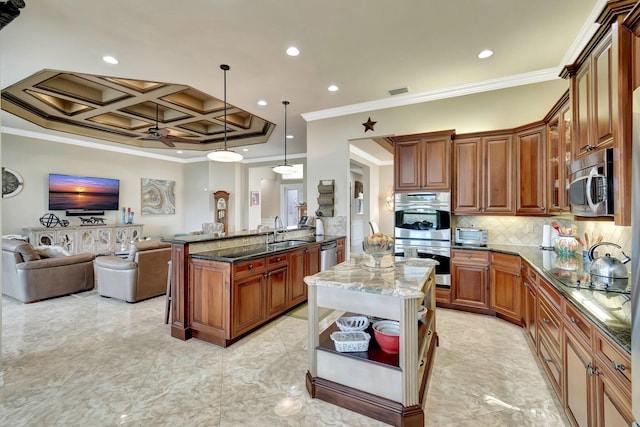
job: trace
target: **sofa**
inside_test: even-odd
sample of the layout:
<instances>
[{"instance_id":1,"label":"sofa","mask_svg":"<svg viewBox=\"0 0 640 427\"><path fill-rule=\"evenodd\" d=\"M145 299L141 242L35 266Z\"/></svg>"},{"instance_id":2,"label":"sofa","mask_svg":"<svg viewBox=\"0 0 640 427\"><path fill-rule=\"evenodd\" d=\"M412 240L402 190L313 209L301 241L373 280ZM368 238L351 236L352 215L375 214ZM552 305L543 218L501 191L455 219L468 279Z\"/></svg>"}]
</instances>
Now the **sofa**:
<instances>
[{"instance_id":1,"label":"sofa","mask_svg":"<svg viewBox=\"0 0 640 427\"><path fill-rule=\"evenodd\" d=\"M118 299L131 303L161 295L166 293L168 272L168 263L171 258L171 244L155 239L132 243L127 257L109 256L101 256L96 258L94 265L98 291L101 296Z\"/></svg>"},{"instance_id":2,"label":"sofa","mask_svg":"<svg viewBox=\"0 0 640 427\"><path fill-rule=\"evenodd\" d=\"M93 262L96 254L86 253L70 255L60 248L56 247L34 247L24 240L8 239L2 238L2 293L25 303L29 303L51 298L94 289L94 273Z\"/></svg>"}]
</instances>

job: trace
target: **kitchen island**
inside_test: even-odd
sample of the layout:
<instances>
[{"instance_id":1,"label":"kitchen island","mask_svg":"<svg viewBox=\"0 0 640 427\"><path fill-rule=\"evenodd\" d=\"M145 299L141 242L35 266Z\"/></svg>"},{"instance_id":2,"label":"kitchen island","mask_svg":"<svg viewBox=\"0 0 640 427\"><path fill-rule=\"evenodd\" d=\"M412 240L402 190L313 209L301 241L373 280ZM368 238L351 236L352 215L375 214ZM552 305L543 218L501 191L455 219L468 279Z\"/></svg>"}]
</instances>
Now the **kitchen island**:
<instances>
[{"instance_id":1,"label":"kitchen island","mask_svg":"<svg viewBox=\"0 0 640 427\"><path fill-rule=\"evenodd\" d=\"M397 257L393 259L393 267L378 270L367 266L371 261L368 255L355 257L332 268L304 279L309 286L308 294L309 312L309 367L306 380L307 389L311 396L363 414L393 425L404 426L420 426L424 424L423 400L427 387L435 349L438 343L436 328L435 293L435 266L437 262L429 259L405 258ZM330 308L371 317L400 321L400 345L399 354L394 355L383 352L374 340L372 329L367 330L372 335L367 352L343 353L337 352L329 336L338 327L334 324L321 333L319 329L318 307ZM426 317L418 321L417 313L421 303L428 309Z\"/></svg>"},{"instance_id":2,"label":"kitchen island","mask_svg":"<svg viewBox=\"0 0 640 427\"><path fill-rule=\"evenodd\" d=\"M344 236L315 236L310 228L295 229L242 233L234 233L221 238L210 235L192 235L166 240L172 244L171 269L171 336L183 340L194 337L224 347L228 346L249 333L307 300L307 287L303 280L304 276L316 273L320 268L320 248L322 243L332 241L344 242Z\"/></svg>"}]
</instances>

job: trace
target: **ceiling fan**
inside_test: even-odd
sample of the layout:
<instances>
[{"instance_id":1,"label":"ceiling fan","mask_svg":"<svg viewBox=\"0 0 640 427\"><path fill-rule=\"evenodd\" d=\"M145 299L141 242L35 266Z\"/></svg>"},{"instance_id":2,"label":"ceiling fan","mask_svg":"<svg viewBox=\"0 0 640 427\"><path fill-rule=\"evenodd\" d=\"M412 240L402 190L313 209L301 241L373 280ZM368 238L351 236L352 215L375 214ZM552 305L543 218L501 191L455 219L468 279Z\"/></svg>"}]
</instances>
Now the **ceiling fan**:
<instances>
[{"instance_id":1,"label":"ceiling fan","mask_svg":"<svg viewBox=\"0 0 640 427\"><path fill-rule=\"evenodd\" d=\"M159 141L167 146L172 148L175 147L174 142L185 143L194 143L198 144L200 141L188 139L170 135L170 130L165 128L159 128L158 125L159 105L156 102L156 121L155 126L148 129L147 131L147 135L139 138L138 139L144 140Z\"/></svg>"}]
</instances>

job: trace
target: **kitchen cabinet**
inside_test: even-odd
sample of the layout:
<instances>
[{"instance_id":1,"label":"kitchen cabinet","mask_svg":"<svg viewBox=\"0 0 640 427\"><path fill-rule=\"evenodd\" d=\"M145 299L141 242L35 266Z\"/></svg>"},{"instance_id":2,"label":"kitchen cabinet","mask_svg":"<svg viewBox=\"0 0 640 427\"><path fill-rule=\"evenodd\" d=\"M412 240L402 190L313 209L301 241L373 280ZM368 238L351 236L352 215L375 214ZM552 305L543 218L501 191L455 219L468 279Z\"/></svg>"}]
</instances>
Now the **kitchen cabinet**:
<instances>
[{"instance_id":1,"label":"kitchen cabinet","mask_svg":"<svg viewBox=\"0 0 640 427\"><path fill-rule=\"evenodd\" d=\"M333 267L330 272L323 272L304 278L309 287L309 368L306 375L306 388L312 398L317 398L395 426L424 426L424 401L437 343L435 295L435 266L433 260L395 258L395 270L380 276L357 265L360 260L353 258L347 262ZM382 351L375 340L371 328L366 331L372 335L367 352L342 353L337 351L329 335L338 329L334 323L321 332L319 314L319 307L332 308L336 310L398 321L400 326L399 344L399 354L389 354ZM428 308L426 318L418 320L416 314L421 304ZM405 263L411 262L411 268L405 268Z\"/></svg>"},{"instance_id":2,"label":"kitchen cabinet","mask_svg":"<svg viewBox=\"0 0 640 427\"><path fill-rule=\"evenodd\" d=\"M314 244L302 249L295 250L289 253L289 282L287 296L288 304L291 306L299 304L307 299L307 286L304 282L304 277L317 273L320 269L320 244Z\"/></svg>"},{"instance_id":3,"label":"kitchen cabinet","mask_svg":"<svg viewBox=\"0 0 640 427\"><path fill-rule=\"evenodd\" d=\"M453 214L514 214L514 161L513 140L511 132L503 134L486 134L462 135L454 140L453 151L454 176L453 183Z\"/></svg>"},{"instance_id":4,"label":"kitchen cabinet","mask_svg":"<svg viewBox=\"0 0 640 427\"><path fill-rule=\"evenodd\" d=\"M522 324L522 288L521 267L520 256L491 252L490 279L490 288L489 292L490 300L490 309L496 312L496 314L514 323L518 324Z\"/></svg>"},{"instance_id":5,"label":"kitchen cabinet","mask_svg":"<svg viewBox=\"0 0 640 427\"><path fill-rule=\"evenodd\" d=\"M567 301L563 302L564 343L566 355L566 372L565 411L572 424L577 426L620 427L632 425L633 417L631 410L631 378L632 368L629 354L624 352L608 337L594 326L592 322Z\"/></svg>"},{"instance_id":6,"label":"kitchen cabinet","mask_svg":"<svg viewBox=\"0 0 640 427\"><path fill-rule=\"evenodd\" d=\"M592 396L594 387L594 381L593 377L595 373L593 366L589 349L584 346L568 329L564 334L564 347L566 356L565 365L565 411L572 425L582 427L587 427L595 425L594 421Z\"/></svg>"},{"instance_id":7,"label":"kitchen cabinet","mask_svg":"<svg viewBox=\"0 0 640 427\"><path fill-rule=\"evenodd\" d=\"M574 161L593 151L612 146L617 154L614 159L615 183L617 196L614 200L614 220L616 225L631 225L631 215L631 161L632 69L632 33L621 25L625 17L635 4L635 0L622 0L607 3L596 21L600 26L574 62L563 69L561 77L570 79L570 92L573 130L572 135L572 155Z\"/></svg>"},{"instance_id":8,"label":"kitchen cabinet","mask_svg":"<svg viewBox=\"0 0 640 427\"><path fill-rule=\"evenodd\" d=\"M522 264L522 279L524 296L523 297L523 310L524 324L530 344L536 349L537 337L537 275L533 268L523 261Z\"/></svg>"},{"instance_id":9,"label":"kitchen cabinet","mask_svg":"<svg viewBox=\"0 0 640 427\"><path fill-rule=\"evenodd\" d=\"M265 259L249 261L234 266L234 275L231 279L231 332L229 338L238 336L262 324L267 319L267 311L265 305L266 294L265 281ZM205 282L213 279L210 277L203 277ZM196 288L199 282L196 280Z\"/></svg>"},{"instance_id":10,"label":"kitchen cabinet","mask_svg":"<svg viewBox=\"0 0 640 427\"><path fill-rule=\"evenodd\" d=\"M394 166L395 192L412 191L451 191L451 142L454 130L404 136L393 138L394 146Z\"/></svg>"},{"instance_id":11,"label":"kitchen cabinet","mask_svg":"<svg viewBox=\"0 0 640 427\"><path fill-rule=\"evenodd\" d=\"M472 311L488 313L489 309L489 252L485 251L463 250L456 249L451 251L451 304L455 306L474 309Z\"/></svg>"},{"instance_id":12,"label":"kitchen cabinet","mask_svg":"<svg viewBox=\"0 0 640 427\"><path fill-rule=\"evenodd\" d=\"M516 215L547 215L545 163L546 126L542 123L521 129L514 132L516 156Z\"/></svg>"},{"instance_id":13,"label":"kitchen cabinet","mask_svg":"<svg viewBox=\"0 0 640 427\"><path fill-rule=\"evenodd\" d=\"M336 263L339 264L345 261L346 254L345 253L345 240L346 239L342 238L336 241L337 246L336 247Z\"/></svg>"},{"instance_id":14,"label":"kitchen cabinet","mask_svg":"<svg viewBox=\"0 0 640 427\"><path fill-rule=\"evenodd\" d=\"M288 264L289 254L278 254L267 258L266 263L267 267L264 275L267 300L267 318L272 318L278 315L284 311L289 307L289 281Z\"/></svg>"},{"instance_id":15,"label":"kitchen cabinet","mask_svg":"<svg viewBox=\"0 0 640 427\"><path fill-rule=\"evenodd\" d=\"M569 167L572 160L571 145L571 134L572 124L571 107L569 101L569 92L566 92L554 107L545 120L547 124L547 144L546 163L547 173L546 177L547 205L549 213L559 213L570 212L569 189Z\"/></svg>"}]
</instances>

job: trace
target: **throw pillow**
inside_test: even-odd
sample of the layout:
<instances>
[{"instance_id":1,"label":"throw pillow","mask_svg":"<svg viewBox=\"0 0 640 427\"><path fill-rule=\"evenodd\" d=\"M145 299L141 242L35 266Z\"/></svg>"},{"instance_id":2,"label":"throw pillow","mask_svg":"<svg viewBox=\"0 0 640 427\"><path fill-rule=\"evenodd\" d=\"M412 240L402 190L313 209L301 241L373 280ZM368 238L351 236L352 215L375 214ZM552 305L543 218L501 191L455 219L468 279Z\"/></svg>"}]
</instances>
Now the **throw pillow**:
<instances>
[{"instance_id":1,"label":"throw pillow","mask_svg":"<svg viewBox=\"0 0 640 427\"><path fill-rule=\"evenodd\" d=\"M42 246L38 246L33 249L42 257L45 258L53 258L69 256L71 254L63 248L59 246L48 246L44 245Z\"/></svg>"},{"instance_id":2,"label":"throw pillow","mask_svg":"<svg viewBox=\"0 0 640 427\"><path fill-rule=\"evenodd\" d=\"M25 262L28 261L38 260L41 259L40 255L34 249L32 245L26 242L24 242L17 245L14 250L20 254Z\"/></svg>"}]
</instances>

